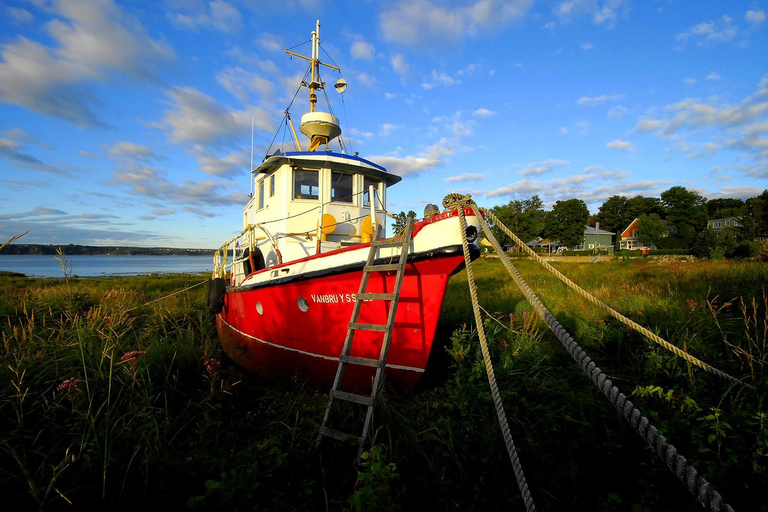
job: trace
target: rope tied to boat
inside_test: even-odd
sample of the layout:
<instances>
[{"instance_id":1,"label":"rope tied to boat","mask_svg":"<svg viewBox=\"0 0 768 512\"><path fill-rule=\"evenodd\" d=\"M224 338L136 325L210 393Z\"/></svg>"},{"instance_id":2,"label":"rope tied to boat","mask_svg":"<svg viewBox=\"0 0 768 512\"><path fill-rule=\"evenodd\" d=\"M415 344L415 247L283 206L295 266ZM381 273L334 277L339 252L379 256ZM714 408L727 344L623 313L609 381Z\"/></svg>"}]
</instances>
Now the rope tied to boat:
<instances>
[{"instance_id":1,"label":"rope tied to boat","mask_svg":"<svg viewBox=\"0 0 768 512\"><path fill-rule=\"evenodd\" d=\"M724 502L722 496L710 487L709 482L698 474L697 470L677 450L649 421L601 370L546 308L524 280L500 246L476 207L472 207L474 212L479 219L483 230L513 279L534 309L544 320L560 342L587 375L609 401L624 417L630 425L657 454L706 510L716 512L733 512L733 508Z\"/></svg>"},{"instance_id":2,"label":"rope tied to boat","mask_svg":"<svg viewBox=\"0 0 768 512\"><path fill-rule=\"evenodd\" d=\"M190 286L154 300L138 306L125 310L125 314L132 311L155 303L169 298L182 293L206 283L209 280L205 280Z\"/></svg>"},{"instance_id":3,"label":"rope tied to boat","mask_svg":"<svg viewBox=\"0 0 768 512\"><path fill-rule=\"evenodd\" d=\"M462 236L462 244L468 281L483 359L499 424L512 465L520 492L528 512L536 511L511 434L496 380L484 328L480 314L480 306L477 294L477 288L472 271L471 260L466 233L467 226L462 203L466 203L466 199L450 197L460 194L451 194L444 199L443 205L447 207L446 202L458 210ZM470 200L469 196L464 196Z\"/></svg>"},{"instance_id":4,"label":"rope tied to boat","mask_svg":"<svg viewBox=\"0 0 768 512\"><path fill-rule=\"evenodd\" d=\"M750 389L755 390L753 386L739 379L700 360L692 355L670 343L651 331L630 319L604 303L572 281L548 263L531 249L490 211L481 207L483 214L506 234L519 246L536 261L580 296L610 315L625 325L639 332L650 340L678 356L686 361L728 381L738 383Z\"/></svg>"}]
</instances>

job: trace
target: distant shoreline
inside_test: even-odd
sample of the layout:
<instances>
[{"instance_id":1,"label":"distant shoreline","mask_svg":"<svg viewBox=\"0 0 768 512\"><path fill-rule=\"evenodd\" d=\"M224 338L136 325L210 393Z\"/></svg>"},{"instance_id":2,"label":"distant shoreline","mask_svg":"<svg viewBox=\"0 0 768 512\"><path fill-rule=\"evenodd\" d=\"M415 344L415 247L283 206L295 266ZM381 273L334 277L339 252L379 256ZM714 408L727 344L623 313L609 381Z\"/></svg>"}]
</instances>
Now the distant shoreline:
<instances>
[{"instance_id":1,"label":"distant shoreline","mask_svg":"<svg viewBox=\"0 0 768 512\"><path fill-rule=\"evenodd\" d=\"M2 249L0 255L56 255L59 248L67 255L137 255L158 256L167 255L197 256L210 255L214 253L215 249L194 249L150 247L112 246L95 246L70 244L66 245L20 244L12 244Z\"/></svg>"}]
</instances>

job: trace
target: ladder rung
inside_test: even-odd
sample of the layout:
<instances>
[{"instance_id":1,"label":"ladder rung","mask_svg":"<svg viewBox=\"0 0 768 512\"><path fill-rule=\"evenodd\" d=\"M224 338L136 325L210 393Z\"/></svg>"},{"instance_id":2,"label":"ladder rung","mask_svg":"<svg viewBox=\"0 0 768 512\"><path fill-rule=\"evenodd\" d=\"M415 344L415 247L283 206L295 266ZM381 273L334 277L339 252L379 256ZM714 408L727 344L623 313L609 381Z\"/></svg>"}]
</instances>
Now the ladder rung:
<instances>
[{"instance_id":1,"label":"ladder rung","mask_svg":"<svg viewBox=\"0 0 768 512\"><path fill-rule=\"evenodd\" d=\"M402 246L402 239L386 239L384 240L379 240L371 242L371 247L396 246Z\"/></svg>"},{"instance_id":2,"label":"ladder rung","mask_svg":"<svg viewBox=\"0 0 768 512\"><path fill-rule=\"evenodd\" d=\"M387 331L387 325L375 324L368 324L353 322L349 323L349 329L362 330L374 331L383 332Z\"/></svg>"},{"instance_id":3,"label":"ladder rung","mask_svg":"<svg viewBox=\"0 0 768 512\"><path fill-rule=\"evenodd\" d=\"M360 445L365 441L362 437L351 434L346 433L326 427L322 426L320 428L320 435L333 438L340 441L345 441L350 438L355 439Z\"/></svg>"},{"instance_id":4,"label":"ladder rung","mask_svg":"<svg viewBox=\"0 0 768 512\"><path fill-rule=\"evenodd\" d=\"M370 406L372 402L371 396L363 396L359 395L338 390L331 390L331 396L343 400L366 406Z\"/></svg>"},{"instance_id":5,"label":"ladder rung","mask_svg":"<svg viewBox=\"0 0 768 512\"><path fill-rule=\"evenodd\" d=\"M361 293L357 295L357 300L394 300L395 296L394 293Z\"/></svg>"},{"instance_id":6,"label":"ladder rung","mask_svg":"<svg viewBox=\"0 0 768 512\"><path fill-rule=\"evenodd\" d=\"M345 356L340 356L340 361L346 363L364 366L375 367L375 368L382 367L382 364L380 360L360 357L350 356Z\"/></svg>"},{"instance_id":7,"label":"ladder rung","mask_svg":"<svg viewBox=\"0 0 768 512\"><path fill-rule=\"evenodd\" d=\"M370 272L379 272L388 271L399 270L401 266L400 264L377 264L375 265L365 266L363 271Z\"/></svg>"}]
</instances>

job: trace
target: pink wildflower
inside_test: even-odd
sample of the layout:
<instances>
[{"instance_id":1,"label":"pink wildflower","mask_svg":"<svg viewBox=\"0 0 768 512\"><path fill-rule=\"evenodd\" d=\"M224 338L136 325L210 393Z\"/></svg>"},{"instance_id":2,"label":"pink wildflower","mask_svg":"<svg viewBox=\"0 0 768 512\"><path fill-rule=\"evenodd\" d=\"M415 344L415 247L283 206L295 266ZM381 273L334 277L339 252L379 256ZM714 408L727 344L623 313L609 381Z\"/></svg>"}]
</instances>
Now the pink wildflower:
<instances>
[{"instance_id":1,"label":"pink wildflower","mask_svg":"<svg viewBox=\"0 0 768 512\"><path fill-rule=\"evenodd\" d=\"M146 351L131 351L127 353L120 359L120 362L128 361L132 362L136 360L140 357L146 354Z\"/></svg>"},{"instance_id":2,"label":"pink wildflower","mask_svg":"<svg viewBox=\"0 0 768 512\"><path fill-rule=\"evenodd\" d=\"M214 358L209 358L204 361L204 367L208 372L213 373L217 372L220 368L221 367L221 363L217 360Z\"/></svg>"},{"instance_id":3,"label":"pink wildflower","mask_svg":"<svg viewBox=\"0 0 768 512\"><path fill-rule=\"evenodd\" d=\"M523 311L522 315L524 319L525 317L526 319L527 313L527 311Z\"/></svg>"},{"instance_id":4,"label":"pink wildflower","mask_svg":"<svg viewBox=\"0 0 768 512\"><path fill-rule=\"evenodd\" d=\"M64 381L57 387L57 391L62 392L70 392L76 390L79 385L85 381L79 379L71 378Z\"/></svg>"}]
</instances>

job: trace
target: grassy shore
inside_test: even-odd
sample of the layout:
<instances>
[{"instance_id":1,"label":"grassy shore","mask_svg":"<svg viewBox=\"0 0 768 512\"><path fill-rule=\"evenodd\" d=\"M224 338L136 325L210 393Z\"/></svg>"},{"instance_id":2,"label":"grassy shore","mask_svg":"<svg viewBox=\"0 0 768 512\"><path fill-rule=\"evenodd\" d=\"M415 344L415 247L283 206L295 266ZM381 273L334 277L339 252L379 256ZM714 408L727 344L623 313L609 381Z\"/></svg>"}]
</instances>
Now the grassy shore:
<instances>
[{"instance_id":1,"label":"grassy shore","mask_svg":"<svg viewBox=\"0 0 768 512\"><path fill-rule=\"evenodd\" d=\"M223 356L205 302L205 286L147 306L143 304L206 279L205 275L165 275L119 278L40 280L0 273L0 488L6 510L164 509L251 510L524 510L495 417L477 342L464 272L451 279L429 370L419 390L406 396L385 395L376 413L373 445L357 470L330 451L313 449L328 392L293 381L275 382L245 373ZM685 363L586 303L529 259L515 263L542 301L614 382L737 510L768 510L768 418L765 375L768 358L768 266L755 262L703 262L659 265L646 261L554 264L597 297L679 347L758 388L754 392L726 382ZM528 305L496 259L480 259L474 265L498 379L511 429L538 510L576 509L658 511L701 510L697 503L595 388Z\"/></svg>"}]
</instances>

